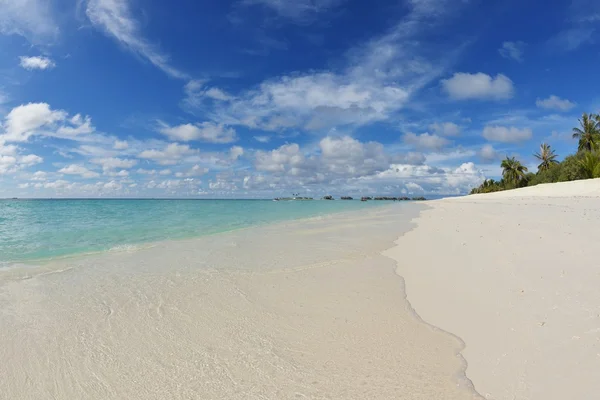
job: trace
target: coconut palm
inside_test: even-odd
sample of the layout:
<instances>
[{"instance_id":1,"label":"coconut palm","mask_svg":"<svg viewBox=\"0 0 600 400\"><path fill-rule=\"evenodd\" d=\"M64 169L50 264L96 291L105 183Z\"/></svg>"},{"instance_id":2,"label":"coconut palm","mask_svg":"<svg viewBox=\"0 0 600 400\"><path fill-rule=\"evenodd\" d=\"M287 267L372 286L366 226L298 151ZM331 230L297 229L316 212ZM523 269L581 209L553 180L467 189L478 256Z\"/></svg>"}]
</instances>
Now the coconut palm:
<instances>
[{"instance_id":1,"label":"coconut palm","mask_svg":"<svg viewBox=\"0 0 600 400\"><path fill-rule=\"evenodd\" d=\"M558 164L557 156L555 152L551 147L551 146L543 142L540 147L540 152L533 155L542 162L538 166L538 172L544 171L556 164Z\"/></svg>"},{"instance_id":2,"label":"coconut palm","mask_svg":"<svg viewBox=\"0 0 600 400\"><path fill-rule=\"evenodd\" d=\"M600 177L600 155L596 152L587 152L584 156L579 162L582 172L584 177L589 179L596 178Z\"/></svg>"},{"instance_id":3,"label":"coconut palm","mask_svg":"<svg viewBox=\"0 0 600 400\"><path fill-rule=\"evenodd\" d=\"M600 141L600 119L597 115L591 114L583 113L582 118L579 119L580 127L573 128L573 138L577 139L579 140L578 149L580 151L591 151L597 148Z\"/></svg>"},{"instance_id":4,"label":"coconut palm","mask_svg":"<svg viewBox=\"0 0 600 400\"><path fill-rule=\"evenodd\" d=\"M528 169L524 166L514 157L507 157L502 161L501 166L503 169L503 179L507 182L514 185L516 187L523 180Z\"/></svg>"}]
</instances>

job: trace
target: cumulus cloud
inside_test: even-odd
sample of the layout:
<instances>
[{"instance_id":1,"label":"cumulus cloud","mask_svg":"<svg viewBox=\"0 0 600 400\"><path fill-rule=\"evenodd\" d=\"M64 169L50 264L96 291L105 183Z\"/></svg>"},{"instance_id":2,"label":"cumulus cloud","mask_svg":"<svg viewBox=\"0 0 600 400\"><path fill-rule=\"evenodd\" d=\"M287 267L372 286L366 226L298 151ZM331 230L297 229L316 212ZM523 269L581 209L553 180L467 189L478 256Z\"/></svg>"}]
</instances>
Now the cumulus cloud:
<instances>
[{"instance_id":1,"label":"cumulus cloud","mask_svg":"<svg viewBox=\"0 0 600 400\"><path fill-rule=\"evenodd\" d=\"M488 140L493 141L507 143L516 143L526 141L532 138L533 134L531 129L527 128L520 129L515 127L508 127L495 125L493 126L485 126L483 130L483 137Z\"/></svg>"},{"instance_id":2,"label":"cumulus cloud","mask_svg":"<svg viewBox=\"0 0 600 400\"><path fill-rule=\"evenodd\" d=\"M111 171L118 169L129 169L137 164L137 160L131 159L125 159L113 157L109 157L105 158L93 158L89 161L93 164L102 166L104 172Z\"/></svg>"},{"instance_id":3,"label":"cumulus cloud","mask_svg":"<svg viewBox=\"0 0 600 400\"><path fill-rule=\"evenodd\" d=\"M158 150L154 149L142 151L138 156L138 158L146 159L154 161L161 165L172 165L176 164L186 157L194 155L198 153L198 151L190 148L188 145L183 145L176 143L170 143L162 150Z\"/></svg>"},{"instance_id":4,"label":"cumulus cloud","mask_svg":"<svg viewBox=\"0 0 600 400\"><path fill-rule=\"evenodd\" d=\"M43 158L33 154L21 155L18 148L13 145L5 145L0 140L0 175L6 175L14 173L21 170L43 162Z\"/></svg>"},{"instance_id":5,"label":"cumulus cloud","mask_svg":"<svg viewBox=\"0 0 600 400\"><path fill-rule=\"evenodd\" d=\"M129 148L129 145L127 141L115 140L114 144L113 145L113 149L118 150L124 150Z\"/></svg>"},{"instance_id":6,"label":"cumulus cloud","mask_svg":"<svg viewBox=\"0 0 600 400\"><path fill-rule=\"evenodd\" d=\"M12 109L6 117L4 126L5 132L0 138L6 141L15 141L13 142L25 141L40 128L50 125L63 120L67 117L67 112L60 110L52 110L47 103L30 103L25 105L21 105Z\"/></svg>"},{"instance_id":7,"label":"cumulus cloud","mask_svg":"<svg viewBox=\"0 0 600 400\"><path fill-rule=\"evenodd\" d=\"M137 170L136 173L144 175L156 175L157 173L158 172L154 169L152 170L148 170L146 169L141 168Z\"/></svg>"},{"instance_id":8,"label":"cumulus cloud","mask_svg":"<svg viewBox=\"0 0 600 400\"><path fill-rule=\"evenodd\" d=\"M566 99L562 99L556 95L552 95L545 99L537 98L536 103L537 107L547 109L562 111L568 111L572 109L576 104Z\"/></svg>"},{"instance_id":9,"label":"cumulus cloud","mask_svg":"<svg viewBox=\"0 0 600 400\"><path fill-rule=\"evenodd\" d=\"M486 144L480 149L479 154L480 157L483 161L488 162L494 161L500 158L500 157L499 153L495 150L493 146L489 144Z\"/></svg>"},{"instance_id":10,"label":"cumulus cloud","mask_svg":"<svg viewBox=\"0 0 600 400\"><path fill-rule=\"evenodd\" d=\"M176 126L170 126L159 120L159 132L163 134L172 140L181 141L196 141L198 140L213 143L230 143L238 139L234 129L226 126L208 121L196 124L184 124Z\"/></svg>"},{"instance_id":11,"label":"cumulus cloud","mask_svg":"<svg viewBox=\"0 0 600 400\"><path fill-rule=\"evenodd\" d=\"M500 100L512 98L514 91L513 82L503 74L499 74L493 77L484 73L477 73L473 74L467 73L455 73L452 77L441 81L444 90L453 100L467 100L471 99L482 100Z\"/></svg>"},{"instance_id":12,"label":"cumulus cloud","mask_svg":"<svg viewBox=\"0 0 600 400\"><path fill-rule=\"evenodd\" d=\"M244 149L242 147L238 146L232 146L230 150L230 157L232 160L236 160L241 157L244 153Z\"/></svg>"},{"instance_id":13,"label":"cumulus cloud","mask_svg":"<svg viewBox=\"0 0 600 400\"><path fill-rule=\"evenodd\" d=\"M109 36L116 40L127 49L133 53L149 61L170 76L181 79L188 79L188 75L172 66L171 66L169 57L163 53L154 45L145 39L140 32L139 24L132 14L130 5L128 0L87 0L86 14L92 24L103 31Z\"/></svg>"},{"instance_id":14,"label":"cumulus cloud","mask_svg":"<svg viewBox=\"0 0 600 400\"><path fill-rule=\"evenodd\" d=\"M374 142L363 143L348 136L340 137L325 137L319 143L319 154L307 154L295 143L284 145L271 151L258 151L255 155L255 167L257 171L266 173L305 184L323 183L360 176L369 175L387 169L392 161L399 160L402 156L393 156L386 153L384 147L380 143ZM258 182L248 180L245 185L255 184Z\"/></svg>"},{"instance_id":15,"label":"cumulus cloud","mask_svg":"<svg viewBox=\"0 0 600 400\"><path fill-rule=\"evenodd\" d=\"M443 123L435 123L430 125L429 128L437 134L445 136L458 136L461 130L461 129L457 124L450 122L445 122Z\"/></svg>"},{"instance_id":16,"label":"cumulus cloud","mask_svg":"<svg viewBox=\"0 0 600 400\"><path fill-rule=\"evenodd\" d=\"M20 66L28 70L35 70L33 69L44 70L54 68L56 65L53 60L47 57L41 56L32 56L34 57L20 56Z\"/></svg>"},{"instance_id":17,"label":"cumulus cloud","mask_svg":"<svg viewBox=\"0 0 600 400\"><path fill-rule=\"evenodd\" d=\"M403 139L405 143L414 146L418 149L427 150L439 150L449 145L450 141L447 139L434 134L425 133L420 135L413 133L408 133L404 135Z\"/></svg>"},{"instance_id":18,"label":"cumulus cloud","mask_svg":"<svg viewBox=\"0 0 600 400\"><path fill-rule=\"evenodd\" d=\"M188 170L184 172L178 172L174 175L178 178L187 177L197 177L205 175L209 170L206 168L202 167L198 165L194 165L193 167Z\"/></svg>"},{"instance_id":19,"label":"cumulus cloud","mask_svg":"<svg viewBox=\"0 0 600 400\"><path fill-rule=\"evenodd\" d=\"M525 48L526 44L522 41L512 42L508 41L503 43L502 47L498 50L501 56L505 58L512 59L519 62L523 62L523 55Z\"/></svg>"},{"instance_id":20,"label":"cumulus cloud","mask_svg":"<svg viewBox=\"0 0 600 400\"><path fill-rule=\"evenodd\" d=\"M70 137L92 133L96 130L92 125L91 119L89 116L83 117L79 114L78 114L67 121L65 125L58 128L56 132L58 136Z\"/></svg>"},{"instance_id":21,"label":"cumulus cloud","mask_svg":"<svg viewBox=\"0 0 600 400\"><path fill-rule=\"evenodd\" d=\"M62 174L71 175L78 175L84 178L94 178L99 176L100 174L94 171L92 171L81 165L72 164L57 171Z\"/></svg>"},{"instance_id":22,"label":"cumulus cloud","mask_svg":"<svg viewBox=\"0 0 600 400\"><path fill-rule=\"evenodd\" d=\"M29 103L14 108L6 115L4 124L0 128L4 128L4 133L0 134L0 140L7 142L26 142L31 136L36 135L73 139L78 136L89 134L95 131L92 125L90 117L83 117L79 114L69 118L67 112L63 110L54 110L46 103Z\"/></svg>"},{"instance_id":23,"label":"cumulus cloud","mask_svg":"<svg viewBox=\"0 0 600 400\"><path fill-rule=\"evenodd\" d=\"M44 171L36 171L36 172L32 174L30 179L33 181L44 181L47 179L48 173Z\"/></svg>"}]
</instances>

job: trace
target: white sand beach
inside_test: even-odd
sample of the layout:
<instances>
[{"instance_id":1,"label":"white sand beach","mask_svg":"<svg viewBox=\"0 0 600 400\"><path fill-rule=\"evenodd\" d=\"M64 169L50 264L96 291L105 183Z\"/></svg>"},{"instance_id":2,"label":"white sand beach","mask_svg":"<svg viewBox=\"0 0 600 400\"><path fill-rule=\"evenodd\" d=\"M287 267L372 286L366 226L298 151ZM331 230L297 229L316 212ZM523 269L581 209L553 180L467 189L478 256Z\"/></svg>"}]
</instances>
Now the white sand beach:
<instances>
[{"instance_id":1,"label":"white sand beach","mask_svg":"<svg viewBox=\"0 0 600 400\"><path fill-rule=\"evenodd\" d=\"M598 399L600 391L600 264L598 258L598 240L600 232L600 180L581 181L543 185L516 190L429 202L429 208L416 219L418 227L400 238L396 247L384 253L398 260L398 273L405 278L408 299L419 315L426 321L460 337L467 344L462 353L468 362L467 377L471 379L479 393L489 399L506 400L529 400Z\"/></svg>"},{"instance_id":2,"label":"white sand beach","mask_svg":"<svg viewBox=\"0 0 600 400\"><path fill-rule=\"evenodd\" d=\"M45 266L0 270L0 399L19 399L473 399L520 400L595 399L600 391L600 274L597 245L600 228L600 180L528 188L522 190L428 202L423 205L399 204L301 221L286 222L190 240L159 243L144 249L61 260Z\"/></svg>"}]
</instances>

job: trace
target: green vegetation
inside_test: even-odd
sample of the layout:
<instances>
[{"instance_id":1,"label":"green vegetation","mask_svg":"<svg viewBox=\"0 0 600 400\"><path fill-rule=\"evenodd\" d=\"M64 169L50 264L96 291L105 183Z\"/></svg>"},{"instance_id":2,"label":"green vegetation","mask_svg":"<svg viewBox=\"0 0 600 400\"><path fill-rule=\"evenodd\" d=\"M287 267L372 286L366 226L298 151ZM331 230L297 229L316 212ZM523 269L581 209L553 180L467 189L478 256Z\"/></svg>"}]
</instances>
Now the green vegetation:
<instances>
[{"instance_id":1,"label":"green vegetation","mask_svg":"<svg viewBox=\"0 0 600 400\"><path fill-rule=\"evenodd\" d=\"M579 127L573 128L573 138L578 140L578 149L576 153L568 156L561 162L557 161L558 156L549 144L542 143L539 152L533 154L540 162L537 173L531 173L514 157L507 157L500 163L503 170L501 181L496 181L492 179L486 180L478 187L472 190L470 194L487 193L546 183L561 182L585 179L600 178L600 115L584 113L579 121Z\"/></svg>"}]
</instances>

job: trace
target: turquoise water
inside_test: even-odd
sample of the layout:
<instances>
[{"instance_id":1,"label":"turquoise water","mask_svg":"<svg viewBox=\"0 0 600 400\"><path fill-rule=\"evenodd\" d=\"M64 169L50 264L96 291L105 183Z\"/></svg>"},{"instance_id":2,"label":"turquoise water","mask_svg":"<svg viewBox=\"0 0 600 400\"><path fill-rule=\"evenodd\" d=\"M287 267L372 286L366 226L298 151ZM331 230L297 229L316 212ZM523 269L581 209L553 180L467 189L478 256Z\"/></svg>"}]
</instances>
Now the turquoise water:
<instances>
[{"instance_id":1,"label":"turquoise water","mask_svg":"<svg viewBox=\"0 0 600 400\"><path fill-rule=\"evenodd\" d=\"M0 205L0 267L14 263L41 260L83 253L108 250L124 246L164 240L187 238L211 234L277 221L309 217L373 207L382 203L353 201L332 201L276 202L264 200L1 200Z\"/></svg>"}]
</instances>

